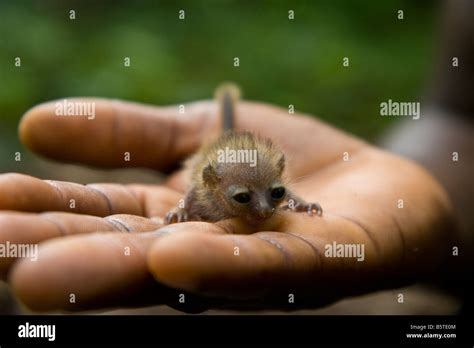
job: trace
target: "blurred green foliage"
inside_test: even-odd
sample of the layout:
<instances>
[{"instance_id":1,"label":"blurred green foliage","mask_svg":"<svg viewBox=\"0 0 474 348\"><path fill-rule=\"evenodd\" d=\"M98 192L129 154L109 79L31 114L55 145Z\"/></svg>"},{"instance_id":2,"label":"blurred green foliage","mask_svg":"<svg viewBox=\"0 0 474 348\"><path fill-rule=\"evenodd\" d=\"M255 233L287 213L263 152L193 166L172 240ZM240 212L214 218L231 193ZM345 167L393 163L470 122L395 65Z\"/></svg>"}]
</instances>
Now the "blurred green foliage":
<instances>
[{"instance_id":1,"label":"blurred green foliage","mask_svg":"<svg viewBox=\"0 0 474 348\"><path fill-rule=\"evenodd\" d=\"M245 98L265 101L285 106L293 103L297 111L315 114L334 125L371 140L393 120L379 116L379 103L388 99L409 101L418 98L431 71L435 26L434 22L436 7L432 1L366 0L339 1L178 1L0 1L0 132L14 148L18 120L27 109L42 101L73 96L99 96L125 99L154 104L173 104L211 97L215 86L225 80L235 81L242 87ZM342 57L350 57L350 68L342 67ZM15 57L21 57L22 68L14 67ZM131 67L124 68L124 57L131 57ZM240 57L240 68L233 67L233 57ZM185 20L178 20L179 9L185 9ZM295 20L288 20L288 10L295 10ZM76 10L76 20L69 20L70 9ZM397 20L398 9L404 10L404 20Z\"/></svg>"}]
</instances>

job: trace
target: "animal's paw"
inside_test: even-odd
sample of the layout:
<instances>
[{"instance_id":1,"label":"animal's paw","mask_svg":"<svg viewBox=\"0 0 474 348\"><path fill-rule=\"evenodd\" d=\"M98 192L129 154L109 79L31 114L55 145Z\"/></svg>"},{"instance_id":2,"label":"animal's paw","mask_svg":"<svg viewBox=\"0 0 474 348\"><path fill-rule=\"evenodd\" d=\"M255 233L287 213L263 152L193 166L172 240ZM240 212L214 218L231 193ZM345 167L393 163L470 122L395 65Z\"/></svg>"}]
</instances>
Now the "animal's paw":
<instances>
[{"instance_id":1,"label":"animal's paw","mask_svg":"<svg viewBox=\"0 0 474 348\"><path fill-rule=\"evenodd\" d=\"M319 203L307 203L305 206L307 213L307 214L311 216L315 214L318 216L322 216L323 211L322 208Z\"/></svg>"},{"instance_id":2,"label":"animal's paw","mask_svg":"<svg viewBox=\"0 0 474 348\"><path fill-rule=\"evenodd\" d=\"M164 221L165 225L170 224L189 221L188 220L188 214L185 209L179 208L175 208L170 211L167 214Z\"/></svg>"}]
</instances>

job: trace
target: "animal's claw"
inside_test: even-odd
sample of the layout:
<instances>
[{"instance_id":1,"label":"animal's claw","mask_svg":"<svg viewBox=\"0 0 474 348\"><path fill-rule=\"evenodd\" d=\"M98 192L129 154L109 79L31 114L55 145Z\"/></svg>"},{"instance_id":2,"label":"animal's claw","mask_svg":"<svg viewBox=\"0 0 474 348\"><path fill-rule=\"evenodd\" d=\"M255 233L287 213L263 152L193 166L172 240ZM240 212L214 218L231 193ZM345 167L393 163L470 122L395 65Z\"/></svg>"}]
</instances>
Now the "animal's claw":
<instances>
[{"instance_id":1,"label":"animal's claw","mask_svg":"<svg viewBox=\"0 0 474 348\"><path fill-rule=\"evenodd\" d=\"M309 203L307 206L307 212L309 216L313 216L311 215L315 214L318 216L322 216L322 207L317 203Z\"/></svg>"},{"instance_id":2,"label":"animal's claw","mask_svg":"<svg viewBox=\"0 0 474 348\"><path fill-rule=\"evenodd\" d=\"M167 214L164 221L165 225L170 224L189 221L188 220L188 216L187 212L183 209L174 209L167 213Z\"/></svg>"}]
</instances>

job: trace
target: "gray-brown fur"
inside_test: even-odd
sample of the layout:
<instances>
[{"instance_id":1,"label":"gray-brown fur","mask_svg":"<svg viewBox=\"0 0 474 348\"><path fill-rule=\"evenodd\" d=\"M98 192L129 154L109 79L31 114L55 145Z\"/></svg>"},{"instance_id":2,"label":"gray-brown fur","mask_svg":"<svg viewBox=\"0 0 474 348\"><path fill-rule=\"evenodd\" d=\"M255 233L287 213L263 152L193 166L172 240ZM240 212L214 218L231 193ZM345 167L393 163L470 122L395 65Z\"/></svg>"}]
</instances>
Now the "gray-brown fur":
<instances>
[{"instance_id":1,"label":"gray-brown fur","mask_svg":"<svg viewBox=\"0 0 474 348\"><path fill-rule=\"evenodd\" d=\"M322 214L321 207L316 203L308 204L290 193L285 187L282 177L285 164L284 154L268 139L263 139L249 132L238 132L229 129L215 141L206 145L185 163L191 174L191 185L184 200L184 208L175 208L167 214L165 222L169 223L198 220L213 222L234 217L240 217L248 223L253 225L271 217L276 210L285 200L291 202L282 209L291 209L295 211L306 211L310 214ZM233 123L225 118L234 118L234 105L236 98L230 95L236 91L235 87L227 89L221 87L218 95L224 119L224 125ZM248 160L240 163L233 163L232 157L222 159L226 148L242 155L240 159Z\"/></svg>"}]
</instances>

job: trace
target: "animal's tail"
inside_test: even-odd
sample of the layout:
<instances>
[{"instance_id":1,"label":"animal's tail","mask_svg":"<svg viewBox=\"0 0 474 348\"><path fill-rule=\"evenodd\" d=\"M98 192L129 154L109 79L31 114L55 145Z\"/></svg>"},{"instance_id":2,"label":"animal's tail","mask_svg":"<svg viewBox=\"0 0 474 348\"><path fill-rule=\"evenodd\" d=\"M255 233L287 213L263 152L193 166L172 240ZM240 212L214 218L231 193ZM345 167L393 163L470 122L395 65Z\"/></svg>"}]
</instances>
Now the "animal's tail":
<instances>
[{"instance_id":1,"label":"animal's tail","mask_svg":"<svg viewBox=\"0 0 474 348\"><path fill-rule=\"evenodd\" d=\"M218 101L220 110L219 110L222 116L223 124L223 132L233 129L234 127L235 107L241 95L240 90L236 84L230 83L223 83L216 88L215 95L215 99Z\"/></svg>"}]
</instances>

